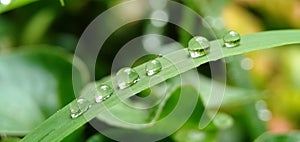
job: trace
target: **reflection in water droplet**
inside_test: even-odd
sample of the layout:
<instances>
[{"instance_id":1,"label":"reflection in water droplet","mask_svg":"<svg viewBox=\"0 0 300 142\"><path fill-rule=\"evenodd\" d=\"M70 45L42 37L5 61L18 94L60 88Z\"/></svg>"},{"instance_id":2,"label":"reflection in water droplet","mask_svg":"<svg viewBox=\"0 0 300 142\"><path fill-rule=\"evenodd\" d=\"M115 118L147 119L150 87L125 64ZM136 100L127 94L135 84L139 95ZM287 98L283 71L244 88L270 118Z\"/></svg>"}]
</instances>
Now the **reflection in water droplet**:
<instances>
[{"instance_id":1,"label":"reflection in water droplet","mask_svg":"<svg viewBox=\"0 0 300 142\"><path fill-rule=\"evenodd\" d=\"M106 99L111 98L109 97L113 94L114 90L109 86L105 84L100 85L98 88L97 86L97 91L98 91L95 95L95 99L96 103L99 103L106 100Z\"/></svg>"},{"instance_id":2,"label":"reflection in water droplet","mask_svg":"<svg viewBox=\"0 0 300 142\"><path fill-rule=\"evenodd\" d=\"M146 67L146 72L148 76L150 76L156 74L161 71L162 67L161 63L157 60L153 60L147 63L145 69Z\"/></svg>"},{"instance_id":3,"label":"reflection in water droplet","mask_svg":"<svg viewBox=\"0 0 300 142\"><path fill-rule=\"evenodd\" d=\"M83 114L85 112L92 106L90 102L91 101L89 101L85 99L80 98L75 101L77 102L72 102L70 105L71 116L72 118L76 118Z\"/></svg>"},{"instance_id":4,"label":"reflection in water droplet","mask_svg":"<svg viewBox=\"0 0 300 142\"><path fill-rule=\"evenodd\" d=\"M209 42L205 37L197 36L193 38L189 41L188 45L188 49L191 57L194 58L195 58L206 55L209 51L210 47L210 43Z\"/></svg>"},{"instance_id":5,"label":"reflection in water droplet","mask_svg":"<svg viewBox=\"0 0 300 142\"><path fill-rule=\"evenodd\" d=\"M125 67L118 71L117 76L116 74L116 79L119 89L124 89L138 82L140 78L139 77L138 73L133 69L128 67Z\"/></svg>"},{"instance_id":6,"label":"reflection in water droplet","mask_svg":"<svg viewBox=\"0 0 300 142\"><path fill-rule=\"evenodd\" d=\"M228 32L223 36L223 40L226 47L234 47L239 45L240 43L241 38L238 32L234 31L230 31Z\"/></svg>"}]
</instances>

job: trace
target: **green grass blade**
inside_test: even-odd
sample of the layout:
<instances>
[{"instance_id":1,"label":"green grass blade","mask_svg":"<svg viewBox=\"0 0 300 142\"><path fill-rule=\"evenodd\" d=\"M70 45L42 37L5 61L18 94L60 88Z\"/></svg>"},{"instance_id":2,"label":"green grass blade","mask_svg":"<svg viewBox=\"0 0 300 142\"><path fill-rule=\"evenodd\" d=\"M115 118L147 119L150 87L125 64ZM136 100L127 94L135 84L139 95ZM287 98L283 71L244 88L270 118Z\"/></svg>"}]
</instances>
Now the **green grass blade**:
<instances>
[{"instance_id":1,"label":"green grass blade","mask_svg":"<svg viewBox=\"0 0 300 142\"><path fill-rule=\"evenodd\" d=\"M144 69L146 64L143 64L135 68L138 73L140 74L141 80L137 83L131 87L123 90L116 90L116 94L115 94L108 100L101 104L94 105L90 110L86 112L84 116L81 116L75 119L71 119L69 108L69 104L60 110L26 136L22 141L26 142L39 141L59 141L83 125L103 111L104 111L105 107L111 107L118 103L122 103L120 99L125 99L136 94L145 89L149 88L149 81L151 78L151 85L155 85L169 78L171 78L201 65L201 64L227 57L250 52L284 45L295 44L300 44L300 30L283 30L279 31L274 31L264 32L246 35L241 36L241 43L238 47L232 48L222 48L221 51L224 55L220 55L220 40L211 41L211 51L209 54L209 59L205 57L193 59L189 57L187 49L182 49L168 54L157 59L162 63L163 67L162 71L158 74L161 78L157 78L154 76L146 77ZM110 81L105 82L110 85L114 84ZM91 97L89 93L82 94ZM94 88L90 88L91 92L95 89ZM114 85L115 89L117 87Z\"/></svg>"},{"instance_id":2,"label":"green grass blade","mask_svg":"<svg viewBox=\"0 0 300 142\"><path fill-rule=\"evenodd\" d=\"M258 137L254 142L295 142L300 141L300 131L290 131L292 132L282 133L279 134L267 132Z\"/></svg>"}]
</instances>

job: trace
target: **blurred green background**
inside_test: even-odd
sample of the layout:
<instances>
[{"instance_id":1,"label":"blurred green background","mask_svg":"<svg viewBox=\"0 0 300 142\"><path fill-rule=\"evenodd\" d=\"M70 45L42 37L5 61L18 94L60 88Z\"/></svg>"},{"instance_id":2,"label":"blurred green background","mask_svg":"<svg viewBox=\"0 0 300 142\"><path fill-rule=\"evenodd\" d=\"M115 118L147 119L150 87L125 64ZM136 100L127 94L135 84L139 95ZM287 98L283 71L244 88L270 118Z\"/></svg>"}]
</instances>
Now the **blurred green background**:
<instances>
[{"instance_id":1,"label":"blurred green background","mask_svg":"<svg viewBox=\"0 0 300 142\"><path fill-rule=\"evenodd\" d=\"M101 13L126 0L88 0L84 1L74 0L61 1L57 0L45 0L41 1L29 0L0 0L0 130L1 141L17 141L59 109L75 98L72 85L72 59L78 40L89 23ZM162 141L196 142L201 141L227 141L236 142L253 141L264 132L281 133L286 133L300 129L300 74L300 54L299 45L293 45L253 52L246 55L226 58L228 85L245 92L249 90L255 90L260 93L250 95L259 96L251 100L247 100L242 103L237 99L234 105L221 107L220 120L215 120L208 129L201 130L196 128L199 115L196 110L186 125L175 133ZM176 0L178 2L191 8L200 14L210 25L219 39L229 28L242 34L248 34L267 30L300 29L300 0ZM111 74L111 65L118 50L131 39L149 32L149 21L144 20L129 24L116 31L105 43L96 66L96 81ZM65 141L113 141L100 134L87 124L65 139ZM161 34L170 37L184 45L192 37L174 25L168 24L158 30ZM81 85L84 86L88 82L87 73L83 64L76 64L75 73L81 76ZM144 11L138 4L135 10L125 9L120 11L136 17ZM208 65L204 65L198 68L199 72L209 77L210 70ZM187 21L182 21L191 26L196 23ZM202 109L201 102L196 109ZM270 136L275 140L277 136Z\"/></svg>"}]
</instances>

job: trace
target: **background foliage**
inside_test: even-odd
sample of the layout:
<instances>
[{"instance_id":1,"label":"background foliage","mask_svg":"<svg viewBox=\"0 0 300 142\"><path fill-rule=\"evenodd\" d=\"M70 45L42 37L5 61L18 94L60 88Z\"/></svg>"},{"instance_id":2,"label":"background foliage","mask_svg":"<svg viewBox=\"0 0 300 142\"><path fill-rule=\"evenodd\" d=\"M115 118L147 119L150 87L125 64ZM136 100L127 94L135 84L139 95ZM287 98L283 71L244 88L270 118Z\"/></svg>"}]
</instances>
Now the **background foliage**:
<instances>
[{"instance_id":1,"label":"background foliage","mask_svg":"<svg viewBox=\"0 0 300 142\"><path fill-rule=\"evenodd\" d=\"M74 99L71 74L72 70L72 55L80 36L89 23L102 12L123 1L119 0L89 0L85 1L73 0L64 0L64 7L60 1L12 0L11 4L5 5L5 0L0 0L0 7L0 107L0 129L1 141L17 141L59 109ZM196 110L186 124L174 134L163 141L199 141L253 141L258 137L257 141L276 140L299 140L297 133L292 131L299 129L300 123L300 87L299 68L300 54L299 45L293 45L253 52L242 56L235 56L226 59L228 83L231 87L228 94L233 95L229 100L228 105L223 105L219 114L222 122L216 118L209 128L204 130L197 129L199 116L198 111L203 110L202 103L198 103ZM286 1L278 0L269 1L265 0L256 1L252 0L176 0L179 2L197 11L212 27L219 38L229 29L233 29L242 34L248 34L266 30L293 29L300 29L300 2L296 0L290 0ZM113 34L105 44L97 62L96 79L98 80L110 74L111 64L118 49L131 39L147 32L148 21L139 21L125 26ZM86 124L63 141L113 141L95 131L90 125ZM172 25L168 24L160 32L164 35L168 36L185 45L191 36ZM176 100L176 90L181 89L193 92L192 86L177 87L176 78L166 83L175 86L171 93L167 106L172 106ZM120 116L131 120L143 122L148 119L139 116L149 115L154 112L133 112L134 119L120 113ZM204 74L203 79L209 81L210 73L209 64L198 67L198 73ZM83 65L75 65L77 73L82 76L82 86L87 84L86 72ZM122 10L132 15L144 12L142 8L136 8L133 13L127 9ZM119 127L120 125L113 122L107 122L108 127ZM263 133L267 131L273 133L288 133L287 135ZM131 110L115 109L122 112ZM193 26L193 21L185 23ZM252 99L247 99L239 96L246 96ZM171 108L163 108L166 112Z\"/></svg>"}]
</instances>

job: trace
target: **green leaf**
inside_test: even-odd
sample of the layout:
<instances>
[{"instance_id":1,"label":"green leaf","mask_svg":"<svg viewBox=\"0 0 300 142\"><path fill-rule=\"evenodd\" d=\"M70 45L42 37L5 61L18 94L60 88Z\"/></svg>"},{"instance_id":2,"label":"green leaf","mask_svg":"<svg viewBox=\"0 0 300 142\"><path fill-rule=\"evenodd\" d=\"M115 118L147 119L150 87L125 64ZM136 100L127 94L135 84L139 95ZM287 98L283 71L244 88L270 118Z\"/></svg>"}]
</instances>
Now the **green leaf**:
<instances>
[{"instance_id":1,"label":"green leaf","mask_svg":"<svg viewBox=\"0 0 300 142\"><path fill-rule=\"evenodd\" d=\"M262 97L261 95L262 94L257 91L249 89L246 89L234 87L227 85L225 90L224 92L224 96L222 102L222 107L230 108L231 107L238 106L252 102ZM220 86L224 84L219 82L211 80L201 75L199 75L199 79L201 82L199 89L201 96L202 99L205 105L209 100L209 98L212 91L211 88L211 84L214 84L216 88L222 88L218 86ZM215 108L218 106L217 102L215 102L212 100L210 101L212 102L205 107L214 108Z\"/></svg>"},{"instance_id":2,"label":"green leaf","mask_svg":"<svg viewBox=\"0 0 300 142\"><path fill-rule=\"evenodd\" d=\"M212 132L214 133L204 131L197 129L188 129L186 130L182 129L184 130L179 130L174 136L175 141L178 142L213 142L217 141L217 134L216 132Z\"/></svg>"},{"instance_id":3,"label":"green leaf","mask_svg":"<svg viewBox=\"0 0 300 142\"><path fill-rule=\"evenodd\" d=\"M82 127L80 128L75 131L70 135L64 138L61 142L74 142L74 141L78 142L82 142L86 141L84 139L84 127Z\"/></svg>"},{"instance_id":4,"label":"green leaf","mask_svg":"<svg viewBox=\"0 0 300 142\"><path fill-rule=\"evenodd\" d=\"M109 99L100 104L95 105L88 111L84 115L79 117L75 119L70 118L69 104L47 120L24 138L23 141L58 141L62 139L81 126L99 114L104 111L105 107L111 107L119 103L120 103L120 99L123 100L128 98L142 91L163 81L176 76L182 73L192 69L210 61L214 61L222 58L236 55L258 50L260 50L284 45L300 43L300 30L283 30L281 31L274 31L264 32L246 35L242 35L240 45L234 48L221 48L222 55L220 55L220 44L221 40L215 40L210 42L211 46L211 50L209 54L209 58L190 58L187 49L182 49L165 55L157 59L161 62L163 67L161 72L158 74L161 78L157 78L154 76L146 76L144 71L145 67L145 64L135 67L135 70L139 73L141 78L139 82L129 88L122 90L114 89L116 90L115 94ZM104 83L111 85L115 88L117 88L115 84L113 86L110 80ZM151 78L151 86L148 84ZM88 96L92 94L81 94ZM119 95L118 98L116 94L120 94ZM90 96L91 99L94 96Z\"/></svg>"},{"instance_id":5,"label":"green leaf","mask_svg":"<svg viewBox=\"0 0 300 142\"><path fill-rule=\"evenodd\" d=\"M72 71L71 56L61 51L58 52L52 49L50 50L41 50L35 51L20 51L16 53L1 55L0 58L0 91L1 89L0 98L0 133L8 135L24 135L30 131L52 114L75 98L73 93L72 82ZM43 48L43 45L38 47ZM54 48L52 47L44 47L47 48Z\"/></svg>"},{"instance_id":6,"label":"green leaf","mask_svg":"<svg viewBox=\"0 0 300 142\"><path fill-rule=\"evenodd\" d=\"M24 6L33 2L38 1L36 0L5 0L8 2L6 3L0 2L0 13L1 13L11 10Z\"/></svg>"},{"instance_id":7,"label":"green leaf","mask_svg":"<svg viewBox=\"0 0 300 142\"><path fill-rule=\"evenodd\" d=\"M92 136L86 141L89 142L105 142L104 137L105 136L98 134L96 134Z\"/></svg>"},{"instance_id":8,"label":"green leaf","mask_svg":"<svg viewBox=\"0 0 300 142\"><path fill-rule=\"evenodd\" d=\"M164 107L165 107L166 103L171 96L175 96L176 92L180 86L179 79L174 79L174 78L167 81L166 86L164 86L166 84L162 84L156 85L157 86L151 88L151 94L148 94L151 98L148 97L148 101L153 102L159 102L160 104L155 107L153 107L147 106L149 105L153 105L153 103L148 104L145 102L133 101L129 99L126 100L126 104L122 103L117 104L113 107L112 108L108 108L107 107L108 111L103 112L97 116L98 119L111 125L130 129L139 129L153 126L153 124L160 116ZM149 109L137 109L140 107L150 107ZM171 108L177 103L175 101L175 104L170 104ZM164 90L164 87L166 87L166 92L161 90ZM144 124L142 125L132 125L134 124ZM123 121L127 122L129 123L124 123ZM160 96L165 96L163 97L158 97Z\"/></svg>"},{"instance_id":9,"label":"green leaf","mask_svg":"<svg viewBox=\"0 0 300 142\"><path fill-rule=\"evenodd\" d=\"M64 0L59 0L61 4L61 6L65 6L65 4Z\"/></svg>"},{"instance_id":10,"label":"green leaf","mask_svg":"<svg viewBox=\"0 0 300 142\"><path fill-rule=\"evenodd\" d=\"M273 134L268 132L263 134L256 139L255 142L295 142L300 141L300 132L298 131L293 131L295 132L291 132L283 134Z\"/></svg>"},{"instance_id":11,"label":"green leaf","mask_svg":"<svg viewBox=\"0 0 300 142\"><path fill-rule=\"evenodd\" d=\"M31 44L35 44L42 41L41 40L41 39L47 31L51 25L56 15L57 10L56 12L54 9L47 8L45 8L39 11L34 15L32 17L27 24L24 29L22 36L22 44L28 45Z\"/></svg>"},{"instance_id":12,"label":"green leaf","mask_svg":"<svg viewBox=\"0 0 300 142\"><path fill-rule=\"evenodd\" d=\"M171 110L176 102L167 105L163 102L167 101L175 92L173 91L182 85L182 79L186 80L185 81L184 85L189 85L193 86L197 88L198 83L194 83L199 80L195 78L193 72L186 72L181 80L178 76L171 79L167 80L166 84L167 86L167 94L164 94L163 88L163 84L156 85L156 86L151 88L151 93L150 95L154 98L160 96L166 95L163 99L161 103L156 107L152 108L152 110L143 110L133 108L135 105L136 107L141 106L144 106L148 104L142 104L139 102L133 102L130 100L126 100L126 104L122 103L118 104L111 108L107 108L108 111L103 112L97 116L97 118L108 124L119 127L122 127L130 129L138 129L151 126L152 124L149 122L155 122L160 115L162 108L165 112L167 109L165 108L172 107L168 109ZM261 93L253 90L248 89L244 89L228 86L227 85L222 103L222 107L230 108L232 107L244 105L257 100L261 97ZM209 94L211 94L211 84L214 84L215 86L224 85L218 81L214 81L200 74L199 75L199 79L201 82L201 86L199 86L199 91L204 103L207 104L209 98ZM133 125L125 123L119 120L121 120L135 124L143 123L145 125L137 125L136 127ZM212 104L206 107L212 108L216 108L216 103L210 103ZM106 82L103 80L108 80L108 78L104 78L99 82ZM94 84L90 84L89 87L94 87ZM151 111L155 114L150 116ZM199 110L196 112L199 113L203 111ZM196 123L201 119L199 118ZM86 90L91 90L90 88Z\"/></svg>"},{"instance_id":13,"label":"green leaf","mask_svg":"<svg viewBox=\"0 0 300 142\"><path fill-rule=\"evenodd\" d=\"M10 47L11 49L14 42L13 38L13 34L15 33L13 25L13 23L3 17L0 16L0 44L1 42L0 50L0 54L2 54L10 50Z\"/></svg>"},{"instance_id":14,"label":"green leaf","mask_svg":"<svg viewBox=\"0 0 300 142\"><path fill-rule=\"evenodd\" d=\"M18 142L22 139L14 137L9 137L7 138L3 138L3 140L0 140L0 142Z\"/></svg>"},{"instance_id":15,"label":"green leaf","mask_svg":"<svg viewBox=\"0 0 300 142\"><path fill-rule=\"evenodd\" d=\"M174 91L170 93L170 96L165 96L155 112L156 113L153 119L148 123L147 122L140 125L136 123L131 124L125 127L133 126L135 129L112 128L108 129L100 130L104 135L113 136L115 140L119 141L124 140L123 138L135 137L134 141L140 141L151 137L155 139L163 138L172 134L176 130L182 127L184 123L188 120L194 109L198 100L198 93L192 86L185 85L177 87ZM201 114L201 109L197 114ZM141 117L136 115L132 117ZM125 126L122 123L121 127ZM130 116L132 114L126 114ZM113 118L112 121L116 121ZM149 138L147 141L151 141ZM122 122L125 123L127 122Z\"/></svg>"}]
</instances>

